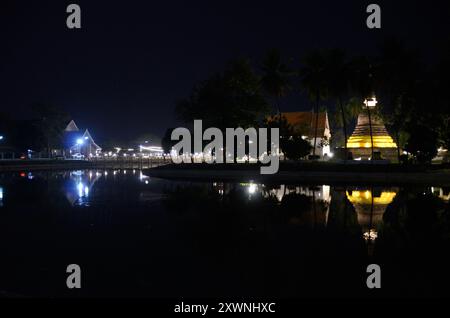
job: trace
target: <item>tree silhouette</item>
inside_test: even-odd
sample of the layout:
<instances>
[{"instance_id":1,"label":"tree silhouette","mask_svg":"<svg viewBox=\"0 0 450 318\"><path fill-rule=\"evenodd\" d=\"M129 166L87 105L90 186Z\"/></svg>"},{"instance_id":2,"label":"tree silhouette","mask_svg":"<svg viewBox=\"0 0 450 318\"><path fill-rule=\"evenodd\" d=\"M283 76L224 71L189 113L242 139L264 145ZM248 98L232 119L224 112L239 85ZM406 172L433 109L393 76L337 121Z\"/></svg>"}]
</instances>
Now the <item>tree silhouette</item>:
<instances>
[{"instance_id":1,"label":"tree silhouette","mask_svg":"<svg viewBox=\"0 0 450 318\"><path fill-rule=\"evenodd\" d=\"M49 104L38 103L33 105L32 106L32 111L34 115L36 127L42 139L42 146L46 148L48 158L52 157L51 156L51 148L62 148L62 140L65 126L66 126L69 120L69 115L63 110L54 106Z\"/></svg>"},{"instance_id":2,"label":"tree silhouette","mask_svg":"<svg viewBox=\"0 0 450 318\"><path fill-rule=\"evenodd\" d=\"M314 139L313 152L313 157L316 157L316 151L318 127L319 113L319 106L320 100L324 99L327 95L325 83L326 73L326 61L323 52L315 50L308 53L302 60L302 66L299 72L301 80L301 87L308 95L311 100L316 102L314 107L315 111Z\"/></svg>"},{"instance_id":3,"label":"tree silhouette","mask_svg":"<svg viewBox=\"0 0 450 318\"><path fill-rule=\"evenodd\" d=\"M260 90L260 80L253 71L248 60L241 59L230 62L223 73L218 73L196 86L189 97L178 102L176 109L179 118L186 122L191 122L196 119L202 119L204 125L211 127L216 127L222 129L229 127L245 127L256 126L262 117L268 114L269 107Z\"/></svg>"},{"instance_id":4,"label":"tree silhouette","mask_svg":"<svg viewBox=\"0 0 450 318\"><path fill-rule=\"evenodd\" d=\"M275 100L275 106L280 117L281 115L280 98L286 96L292 88L291 83L291 77L295 74L282 59L279 51L275 49L271 49L266 54L263 60L261 68L263 73L261 80L261 85L264 92Z\"/></svg>"}]
</instances>

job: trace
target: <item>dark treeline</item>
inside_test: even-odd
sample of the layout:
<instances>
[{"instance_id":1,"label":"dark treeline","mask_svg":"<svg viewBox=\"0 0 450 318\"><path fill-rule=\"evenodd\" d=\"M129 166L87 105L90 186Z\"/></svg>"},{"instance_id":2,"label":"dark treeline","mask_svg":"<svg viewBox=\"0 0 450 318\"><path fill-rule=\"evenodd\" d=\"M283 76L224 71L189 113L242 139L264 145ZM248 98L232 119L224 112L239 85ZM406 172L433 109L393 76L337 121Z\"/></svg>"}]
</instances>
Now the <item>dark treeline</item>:
<instances>
[{"instance_id":1,"label":"dark treeline","mask_svg":"<svg viewBox=\"0 0 450 318\"><path fill-rule=\"evenodd\" d=\"M177 116L186 123L192 123L194 119L202 119L205 127L246 127L267 125L265 118L270 115L278 115L283 112L283 103L287 96L297 95L305 97L310 101L310 105L298 105L300 110L313 108L316 115L316 128L319 111L326 109L332 114L335 139L334 146L345 148L350 126L361 111L364 99L376 95L378 102L374 116L381 116L399 148L398 156L401 157L400 149L408 151L417 162L429 162L436 154L439 147L449 148L450 140L450 107L446 91L449 86L450 62L450 44L444 45L437 60L433 62L426 62L421 59L420 53L412 50L396 39L387 39L382 43L374 56L353 56L338 48L332 49L312 50L295 60L285 59L277 49L269 50L261 61L256 62L245 59L237 59L228 63L224 70L213 75L195 86L190 96L178 102L176 109ZM292 130L284 126L282 118L278 116L282 135L292 135ZM170 129L166 136L170 136Z\"/></svg>"},{"instance_id":2,"label":"dark treeline","mask_svg":"<svg viewBox=\"0 0 450 318\"><path fill-rule=\"evenodd\" d=\"M25 120L19 120L12 118L8 113L0 113L0 121L1 133L4 137L0 144L0 148L7 152L20 153L26 154L30 150L36 152L42 152L47 157L51 157L51 149L61 149L63 142L63 131L69 120L69 115L62 109L49 104L36 103L31 106L32 118Z\"/></svg>"}]
</instances>

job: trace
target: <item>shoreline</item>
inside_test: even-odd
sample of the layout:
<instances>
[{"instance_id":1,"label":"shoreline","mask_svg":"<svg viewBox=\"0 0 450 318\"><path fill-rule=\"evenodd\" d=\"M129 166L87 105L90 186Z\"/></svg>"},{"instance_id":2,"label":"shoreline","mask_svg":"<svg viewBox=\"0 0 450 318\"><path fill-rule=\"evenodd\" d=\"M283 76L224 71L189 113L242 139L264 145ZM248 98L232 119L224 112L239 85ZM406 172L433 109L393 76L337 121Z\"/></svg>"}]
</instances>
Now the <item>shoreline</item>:
<instances>
[{"instance_id":1,"label":"shoreline","mask_svg":"<svg viewBox=\"0 0 450 318\"><path fill-rule=\"evenodd\" d=\"M207 164L203 163L189 164L171 164L154 163L154 168L150 165L142 166L137 162L105 162L70 160L22 160L0 162L0 172L35 171L54 171L96 169L141 169L146 176L176 180L207 181L246 182L250 180L256 182L295 184L293 183L324 184L349 184L412 185L421 185L450 186L450 165L446 164L436 165L413 165L385 164L358 163L352 162L343 163L317 162L280 162L280 168L277 174L269 175L260 175L260 164Z\"/></svg>"},{"instance_id":2,"label":"shoreline","mask_svg":"<svg viewBox=\"0 0 450 318\"><path fill-rule=\"evenodd\" d=\"M66 160L44 159L34 159L32 160L0 160L0 172L35 171L50 170L48 171L63 170L72 170L95 169L140 169L149 168L163 164L165 163L160 160L151 161L145 160L109 160L105 161L95 160L90 161L84 160Z\"/></svg>"},{"instance_id":3,"label":"shoreline","mask_svg":"<svg viewBox=\"0 0 450 318\"><path fill-rule=\"evenodd\" d=\"M358 166L348 165L318 165L317 164L281 165L278 173L271 175L261 175L258 166L250 167L246 164L227 168L210 165L206 167L200 164L196 167L184 165L169 165L148 169L143 169L143 174L152 177L171 179L199 181L215 181L238 182L248 181L272 183L297 183L320 184L360 184L399 185L419 185L450 186L450 168L441 169L433 167L415 166L405 167L397 165L362 165Z\"/></svg>"}]
</instances>

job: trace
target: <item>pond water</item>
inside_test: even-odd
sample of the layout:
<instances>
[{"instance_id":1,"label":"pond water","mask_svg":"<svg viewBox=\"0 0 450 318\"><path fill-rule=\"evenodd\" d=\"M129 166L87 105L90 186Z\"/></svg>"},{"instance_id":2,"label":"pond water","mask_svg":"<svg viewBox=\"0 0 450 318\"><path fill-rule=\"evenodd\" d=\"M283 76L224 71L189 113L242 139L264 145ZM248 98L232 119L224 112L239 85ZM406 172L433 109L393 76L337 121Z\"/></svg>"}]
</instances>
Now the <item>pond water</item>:
<instances>
[{"instance_id":1,"label":"pond water","mask_svg":"<svg viewBox=\"0 0 450 318\"><path fill-rule=\"evenodd\" d=\"M406 187L259 184L249 181L242 183L173 181L146 177L138 170L94 170L90 171L0 173L0 295L53 297L57 296L182 297L254 296L299 298L330 297L421 297L448 295L450 279L449 265L450 229L449 190L430 185ZM82 269L82 289L69 291L66 286L66 266L77 263ZM380 264L382 271L382 289L370 290L366 287L367 264Z\"/></svg>"}]
</instances>

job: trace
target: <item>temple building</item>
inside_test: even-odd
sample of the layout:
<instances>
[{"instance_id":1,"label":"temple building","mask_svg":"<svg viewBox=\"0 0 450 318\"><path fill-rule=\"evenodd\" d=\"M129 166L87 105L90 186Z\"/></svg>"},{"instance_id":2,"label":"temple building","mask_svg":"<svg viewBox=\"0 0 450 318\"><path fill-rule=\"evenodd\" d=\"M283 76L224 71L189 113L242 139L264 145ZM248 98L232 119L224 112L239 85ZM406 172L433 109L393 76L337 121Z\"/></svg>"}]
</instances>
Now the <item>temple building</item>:
<instances>
[{"instance_id":1,"label":"temple building","mask_svg":"<svg viewBox=\"0 0 450 318\"><path fill-rule=\"evenodd\" d=\"M352 154L354 159L359 159L366 160L371 158L372 154L372 148L368 110L372 112L375 107L377 102L375 98L370 98L365 101L365 105L357 120L357 124L354 131L347 141L347 148ZM383 122L382 119L373 112L371 115L371 124L374 153L380 153L382 159L388 159L392 161L397 161L397 145L387 131Z\"/></svg>"},{"instance_id":2,"label":"temple building","mask_svg":"<svg viewBox=\"0 0 450 318\"><path fill-rule=\"evenodd\" d=\"M314 146L316 115L313 111L308 111L304 112L282 112L281 114L286 120L289 125L293 128L294 134L302 136L302 138L310 142L311 146ZM316 149L316 155L323 159L330 158L332 155L330 149L331 132L327 112L320 112L318 119ZM267 120L271 121L276 120L279 115L274 115ZM313 154L313 148L310 153Z\"/></svg>"},{"instance_id":3,"label":"temple building","mask_svg":"<svg viewBox=\"0 0 450 318\"><path fill-rule=\"evenodd\" d=\"M101 152L101 147L96 144L93 138L87 129L83 132L79 129L73 120L71 120L64 130L64 144L63 155L67 158L86 158L94 156Z\"/></svg>"}]
</instances>

